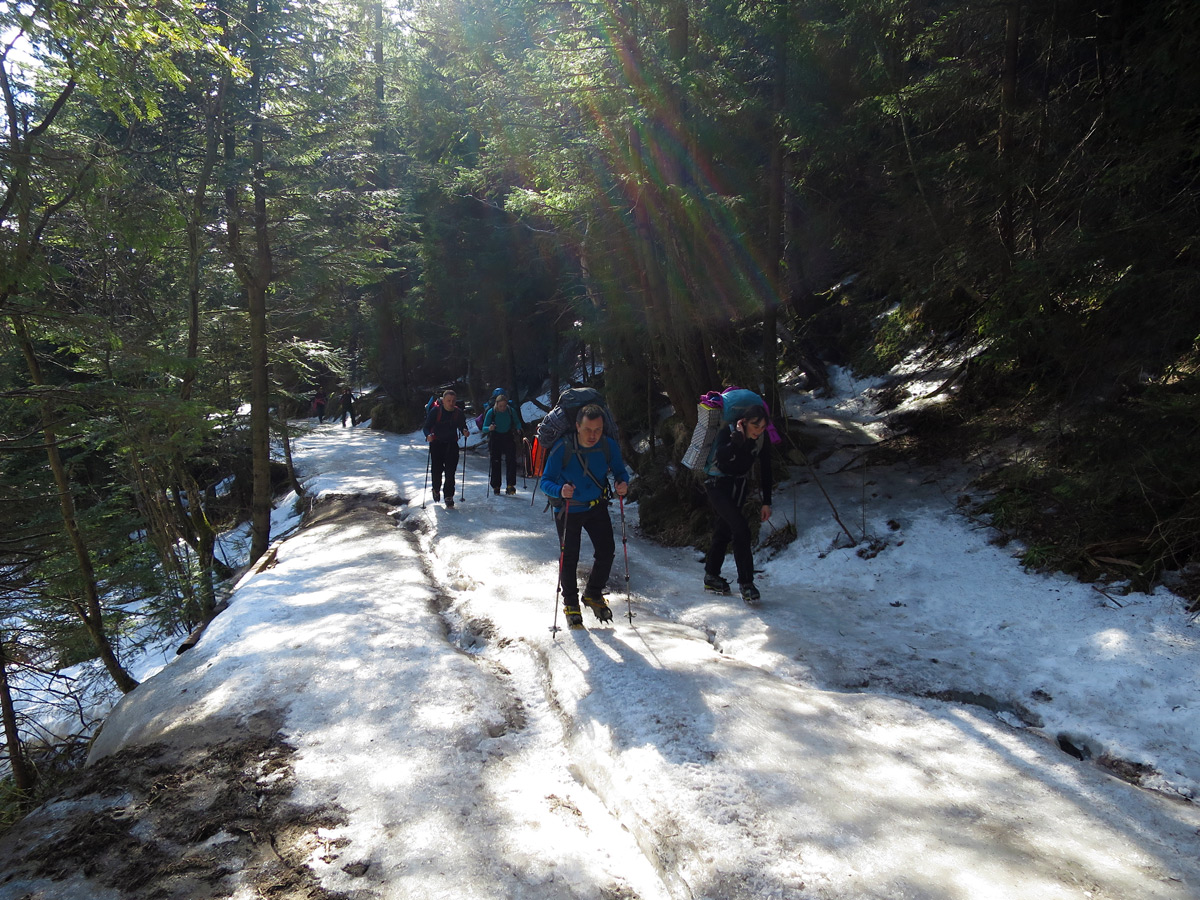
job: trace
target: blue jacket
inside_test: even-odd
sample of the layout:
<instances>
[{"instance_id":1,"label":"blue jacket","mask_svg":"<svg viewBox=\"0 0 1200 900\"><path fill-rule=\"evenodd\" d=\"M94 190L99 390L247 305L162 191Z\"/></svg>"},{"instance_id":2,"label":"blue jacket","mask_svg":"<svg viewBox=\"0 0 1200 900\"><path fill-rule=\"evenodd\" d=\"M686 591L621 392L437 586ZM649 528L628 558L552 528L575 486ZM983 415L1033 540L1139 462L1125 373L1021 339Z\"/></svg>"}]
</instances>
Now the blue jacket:
<instances>
[{"instance_id":1,"label":"blue jacket","mask_svg":"<svg viewBox=\"0 0 1200 900\"><path fill-rule=\"evenodd\" d=\"M569 482L575 486L574 496L570 500L570 511L584 512L594 501L601 499L604 493L601 485L607 485L607 477L610 470L616 483L628 482L629 474L623 462L617 441L604 435L592 449L578 447L576 436L572 434L557 441L546 458L540 485L546 496L553 499L562 499L562 487Z\"/></svg>"}]
</instances>

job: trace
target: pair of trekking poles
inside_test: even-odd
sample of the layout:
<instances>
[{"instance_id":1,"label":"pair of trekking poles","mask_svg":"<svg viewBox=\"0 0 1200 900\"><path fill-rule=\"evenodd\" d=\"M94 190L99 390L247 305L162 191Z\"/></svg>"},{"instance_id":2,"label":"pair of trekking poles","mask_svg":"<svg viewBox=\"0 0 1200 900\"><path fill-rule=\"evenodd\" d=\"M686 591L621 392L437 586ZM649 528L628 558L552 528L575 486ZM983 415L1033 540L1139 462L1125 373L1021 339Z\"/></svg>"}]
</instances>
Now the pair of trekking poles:
<instances>
[{"instance_id":1,"label":"pair of trekking poles","mask_svg":"<svg viewBox=\"0 0 1200 900\"><path fill-rule=\"evenodd\" d=\"M432 448L430 443L427 454L427 464L422 491L423 498L421 508L426 508L428 483L431 470ZM462 458L461 492L460 500L466 502L465 492L466 480L465 476L466 466L466 444L467 436L463 435L463 443L460 451ZM527 489L526 472L528 464L523 466L522 477L522 486ZM528 441L523 438L523 444L528 445ZM489 482L485 482L485 488L490 486Z\"/></svg>"},{"instance_id":2,"label":"pair of trekking poles","mask_svg":"<svg viewBox=\"0 0 1200 900\"><path fill-rule=\"evenodd\" d=\"M557 625L557 615L559 608L559 598L562 588L562 581L563 563L565 555L565 537L570 504L570 499L565 499L563 508L561 524L556 520L556 526L560 539L560 555L558 565L558 577L554 602L554 621L550 631L556 635L559 629ZM620 509L621 535L623 549L625 588L627 603L627 618L631 625L635 615L632 611L630 587L626 524L624 509L624 496L619 498Z\"/></svg>"},{"instance_id":3,"label":"pair of trekking poles","mask_svg":"<svg viewBox=\"0 0 1200 900\"><path fill-rule=\"evenodd\" d=\"M430 442L427 454L427 466L422 491L422 500L421 509L426 509L426 504L428 483L431 470L432 450L432 442ZM462 475L460 479L461 489L461 493L460 500L465 502L466 441L468 436L464 435L461 451L462 461Z\"/></svg>"},{"instance_id":4,"label":"pair of trekking poles","mask_svg":"<svg viewBox=\"0 0 1200 900\"><path fill-rule=\"evenodd\" d=\"M558 514L555 515L556 525L560 540L560 553L558 567L558 575L554 600L554 621L550 631L556 635L558 631L557 618L559 606L559 597L562 590L562 574L565 549L566 524L571 500L565 499L562 511L562 521L558 522ZM618 498L620 506L621 533L624 563L624 571L627 607L627 617L631 625L634 617L631 601L626 522L624 510L624 496ZM532 449L525 440L527 467L532 467L534 462ZM538 483L536 471L531 506L535 503Z\"/></svg>"},{"instance_id":5,"label":"pair of trekking poles","mask_svg":"<svg viewBox=\"0 0 1200 900\"><path fill-rule=\"evenodd\" d=\"M498 489L493 486L490 481L492 460L489 452L489 479L485 481L485 500L490 500L490 495L494 490L498 493ZM522 462L522 469L521 476L523 489L528 489L527 479L528 463L527 456ZM522 442L523 446L528 447L528 440L522 437ZM497 468L496 475L496 479L499 483L501 473ZM499 466L498 458L495 465ZM491 439L489 435L489 446Z\"/></svg>"},{"instance_id":6,"label":"pair of trekking poles","mask_svg":"<svg viewBox=\"0 0 1200 900\"><path fill-rule=\"evenodd\" d=\"M558 567L558 575L554 600L554 619L551 631L556 635L558 630L557 617L559 606L559 598L562 588L562 571L565 552L566 518L569 513L570 502L568 498L563 508L561 525L556 524L560 539L560 553ZM635 615L632 611L626 521L624 510L624 497L620 496L619 501L624 567L624 572L627 606L627 618L631 625ZM431 471L432 445L427 452L427 465L422 490L423 500L420 508L425 509L429 476ZM466 438L464 434L462 449L463 467L461 479L462 489L461 500L465 502Z\"/></svg>"}]
</instances>

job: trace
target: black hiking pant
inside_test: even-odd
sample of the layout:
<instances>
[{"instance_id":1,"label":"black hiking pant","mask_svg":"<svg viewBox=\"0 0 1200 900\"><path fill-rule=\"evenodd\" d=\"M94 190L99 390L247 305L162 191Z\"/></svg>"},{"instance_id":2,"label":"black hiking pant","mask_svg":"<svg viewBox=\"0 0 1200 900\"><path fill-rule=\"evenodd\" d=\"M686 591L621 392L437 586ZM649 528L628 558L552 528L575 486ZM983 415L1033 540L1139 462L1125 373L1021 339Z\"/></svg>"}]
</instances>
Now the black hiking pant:
<instances>
[{"instance_id":1,"label":"black hiking pant","mask_svg":"<svg viewBox=\"0 0 1200 900\"><path fill-rule=\"evenodd\" d=\"M441 490L443 495L448 498L453 498L455 490L455 476L459 458L459 449L458 444L434 439L430 445L430 453L431 477L435 498ZM439 486L444 484L444 489Z\"/></svg>"},{"instance_id":2,"label":"black hiking pant","mask_svg":"<svg viewBox=\"0 0 1200 900\"><path fill-rule=\"evenodd\" d=\"M588 509L565 511L567 507L556 512L555 518L561 547L560 581L564 605L578 605L579 598L577 569L581 548L582 531L586 531L593 545L594 557L592 568L587 579L584 595L597 598L603 595L615 557L615 540L607 502L602 502Z\"/></svg>"},{"instance_id":3,"label":"black hiking pant","mask_svg":"<svg viewBox=\"0 0 1200 900\"><path fill-rule=\"evenodd\" d=\"M732 543L739 584L752 582L754 578L751 529L741 508L745 498L746 482L744 478L725 478L710 478L705 484L706 493L714 513L713 534L705 565L706 574L719 577L724 562L729 544Z\"/></svg>"},{"instance_id":4,"label":"black hiking pant","mask_svg":"<svg viewBox=\"0 0 1200 900\"><path fill-rule=\"evenodd\" d=\"M514 487L516 478L516 464L515 435L511 431L504 433L492 432L489 437L490 471L490 485L494 491L499 491L501 484L501 474L502 456L504 459L505 483L507 487Z\"/></svg>"}]
</instances>

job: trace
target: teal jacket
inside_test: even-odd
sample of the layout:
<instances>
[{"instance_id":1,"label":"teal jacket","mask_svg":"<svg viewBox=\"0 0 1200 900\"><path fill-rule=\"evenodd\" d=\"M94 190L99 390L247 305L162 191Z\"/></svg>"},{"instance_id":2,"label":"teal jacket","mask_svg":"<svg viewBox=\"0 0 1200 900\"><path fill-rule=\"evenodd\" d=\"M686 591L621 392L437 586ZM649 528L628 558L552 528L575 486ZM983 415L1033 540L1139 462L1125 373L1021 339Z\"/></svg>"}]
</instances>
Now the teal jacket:
<instances>
[{"instance_id":1,"label":"teal jacket","mask_svg":"<svg viewBox=\"0 0 1200 900\"><path fill-rule=\"evenodd\" d=\"M483 421L482 430L486 433L501 434L515 432L521 428L521 423L518 415L510 408L502 413L493 408L488 408ZM488 428L492 423L496 425L495 432L489 432Z\"/></svg>"}]
</instances>

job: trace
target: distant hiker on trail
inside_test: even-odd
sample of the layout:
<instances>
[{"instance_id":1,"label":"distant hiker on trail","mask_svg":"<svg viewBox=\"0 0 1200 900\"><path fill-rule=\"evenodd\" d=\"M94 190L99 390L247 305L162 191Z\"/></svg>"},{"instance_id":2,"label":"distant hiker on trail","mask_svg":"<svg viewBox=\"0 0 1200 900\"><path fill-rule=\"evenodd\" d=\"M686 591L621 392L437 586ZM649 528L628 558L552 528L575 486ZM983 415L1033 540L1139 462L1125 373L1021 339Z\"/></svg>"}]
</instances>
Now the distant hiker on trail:
<instances>
[{"instance_id":1,"label":"distant hiker on trail","mask_svg":"<svg viewBox=\"0 0 1200 900\"><path fill-rule=\"evenodd\" d=\"M460 434L465 438L468 433L465 415L462 408L456 405L457 392L447 389L441 398L429 408L423 430L429 445L434 501L438 502L444 489L445 505L449 509L454 507L455 476L459 455L458 438Z\"/></svg>"},{"instance_id":2,"label":"distant hiker on trail","mask_svg":"<svg viewBox=\"0 0 1200 900\"><path fill-rule=\"evenodd\" d=\"M493 394L491 407L484 416L482 429L488 436L490 460L490 484L494 494L499 495L501 480L501 461L503 456L505 463L504 471L507 494L512 495L516 493L516 440L521 428L521 423L516 410L510 407L507 394L499 387Z\"/></svg>"},{"instance_id":3,"label":"distant hiker on trail","mask_svg":"<svg viewBox=\"0 0 1200 900\"><path fill-rule=\"evenodd\" d=\"M594 559L582 600L601 622L611 621L612 613L603 594L615 556L615 540L608 507L611 496L607 479L610 470L615 480L615 494L621 498L627 494L629 476L616 441L604 434L604 411L599 405L589 404L580 409L576 418L575 433L566 435L555 443L547 455L540 484L543 491L557 509L555 516L561 551L559 578L563 596L563 609L569 626L582 627L583 622L579 604L577 573L582 531L586 530L593 546Z\"/></svg>"},{"instance_id":4,"label":"distant hiker on trail","mask_svg":"<svg viewBox=\"0 0 1200 900\"><path fill-rule=\"evenodd\" d=\"M311 415L317 417L319 422L323 424L327 400L326 393L322 390L318 390L313 397Z\"/></svg>"},{"instance_id":5,"label":"distant hiker on trail","mask_svg":"<svg viewBox=\"0 0 1200 900\"><path fill-rule=\"evenodd\" d=\"M762 504L760 512L761 521L767 521L771 514L772 477L769 448L764 435L769 421L766 407L753 407L733 424L721 428L713 443L713 462L706 471L705 489L714 513L714 524L712 541L706 558L704 584L706 590L727 594L731 592L729 583L720 575L728 547L732 541L741 597L747 604L758 603L760 593L755 585L750 527L742 513L749 473L757 459L759 463Z\"/></svg>"},{"instance_id":6,"label":"distant hiker on trail","mask_svg":"<svg viewBox=\"0 0 1200 900\"><path fill-rule=\"evenodd\" d=\"M343 391L340 397L341 411L341 425L345 428L347 416L351 422L351 427L355 427L357 423L354 411L354 400L352 392L350 388L346 387Z\"/></svg>"}]
</instances>

